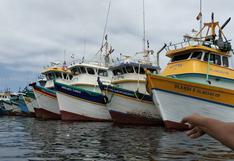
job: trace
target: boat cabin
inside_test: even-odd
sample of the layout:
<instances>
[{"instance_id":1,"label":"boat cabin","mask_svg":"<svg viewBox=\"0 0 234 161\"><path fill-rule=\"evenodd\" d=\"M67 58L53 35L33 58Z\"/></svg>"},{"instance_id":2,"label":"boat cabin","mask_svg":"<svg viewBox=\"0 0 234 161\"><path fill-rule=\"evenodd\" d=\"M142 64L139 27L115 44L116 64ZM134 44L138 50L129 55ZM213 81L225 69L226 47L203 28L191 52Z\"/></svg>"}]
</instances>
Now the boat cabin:
<instances>
[{"instance_id":1,"label":"boat cabin","mask_svg":"<svg viewBox=\"0 0 234 161\"><path fill-rule=\"evenodd\" d=\"M11 98L5 93L0 93L0 100L9 100Z\"/></svg>"},{"instance_id":2,"label":"boat cabin","mask_svg":"<svg viewBox=\"0 0 234 161\"><path fill-rule=\"evenodd\" d=\"M146 77L145 70L148 70L155 74L158 74L159 68L160 67L153 66L150 64L143 64L135 62L124 62L111 67L110 68L110 69L113 73L113 77L111 83L115 85L118 85L118 87L129 90L134 91L138 90L138 91L142 93L146 93L145 85Z\"/></svg>"},{"instance_id":3,"label":"boat cabin","mask_svg":"<svg viewBox=\"0 0 234 161\"><path fill-rule=\"evenodd\" d=\"M46 88L50 88L53 89L54 85L53 83L54 81L55 80L62 83L69 84L71 81L73 77L70 71L70 70L67 69L62 67L49 67L51 68L47 68L44 72L41 73L46 77L46 81L47 79L45 86Z\"/></svg>"},{"instance_id":4,"label":"boat cabin","mask_svg":"<svg viewBox=\"0 0 234 161\"><path fill-rule=\"evenodd\" d=\"M175 62L179 61L192 59L197 60L208 62L208 58L210 64L213 64L224 67L229 67L229 60L227 55L217 53L208 51L196 50L195 51L191 51L182 53L181 54L177 54L171 57L171 61L169 62Z\"/></svg>"},{"instance_id":5,"label":"boat cabin","mask_svg":"<svg viewBox=\"0 0 234 161\"><path fill-rule=\"evenodd\" d=\"M81 64L70 68L71 71L73 76L75 76L85 74L96 76L108 77L108 69L103 67L90 65L88 64Z\"/></svg>"},{"instance_id":6,"label":"boat cabin","mask_svg":"<svg viewBox=\"0 0 234 161\"><path fill-rule=\"evenodd\" d=\"M158 74L158 68L155 66L150 65L146 64L132 63L123 63L121 64L110 68L112 71L114 76L118 76L130 74L136 74L145 75L145 71L146 69L150 71L155 74Z\"/></svg>"},{"instance_id":7,"label":"boat cabin","mask_svg":"<svg viewBox=\"0 0 234 161\"><path fill-rule=\"evenodd\" d=\"M160 74L164 76L169 76L196 82L217 86L228 88L233 88L234 78L234 71L232 65L232 61L233 54L230 42L226 38L223 33L222 30L225 26L230 20L226 21L222 27L219 26L218 22L216 22L212 19L212 23L205 23L203 28L208 28L207 33L204 37L198 37L201 31L197 33L196 37L184 36L184 41L180 43L172 44L168 45L166 49L167 51L166 56L170 58L169 62L165 69ZM216 29L214 28L218 28L219 34L215 34Z\"/></svg>"},{"instance_id":8,"label":"boat cabin","mask_svg":"<svg viewBox=\"0 0 234 161\"><path fill-rule=\"evenodd\" d=\"M45 76L47 80L63 79L70 80L71 80L73 76L72 75L69 71L64 70L60 68L53 68L51 69L50 69L43 73Z\"/></svg>"},{"instance_id":9,"label":"boat cabin","mask_svg":"<svg viewBox=\"0 0 234 161\"><path fill-rule=\"evenodd\" d=\"M87 90L95 91L96 92L100 92L100 88L98 86L98 81L97 83L98 76L102 82L108 84L110 84L110 81L112 77L112 75L111 71L108 70L108 68L95 62L81 63L78 62L73 64L68 68L70 69L73 76L72 82L71 84Z\"/></svg>"}]
</instances>

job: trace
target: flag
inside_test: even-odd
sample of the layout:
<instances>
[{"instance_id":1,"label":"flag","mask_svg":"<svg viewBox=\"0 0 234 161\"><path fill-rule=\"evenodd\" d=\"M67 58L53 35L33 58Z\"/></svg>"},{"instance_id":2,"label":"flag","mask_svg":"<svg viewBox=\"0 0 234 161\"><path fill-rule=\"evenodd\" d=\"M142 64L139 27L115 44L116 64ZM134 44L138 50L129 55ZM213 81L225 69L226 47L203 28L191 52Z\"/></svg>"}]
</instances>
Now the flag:
<instances>
[{"instance_id":1,"label":"flag","mask_svg":"<svg viewBox=\"0 0 234 161\"><path fill-rule=\"evenodd\" d=\"M200 11L196 18L198 20L200 20L202 17L202 13Z\"/></svg>"}]
</instances>

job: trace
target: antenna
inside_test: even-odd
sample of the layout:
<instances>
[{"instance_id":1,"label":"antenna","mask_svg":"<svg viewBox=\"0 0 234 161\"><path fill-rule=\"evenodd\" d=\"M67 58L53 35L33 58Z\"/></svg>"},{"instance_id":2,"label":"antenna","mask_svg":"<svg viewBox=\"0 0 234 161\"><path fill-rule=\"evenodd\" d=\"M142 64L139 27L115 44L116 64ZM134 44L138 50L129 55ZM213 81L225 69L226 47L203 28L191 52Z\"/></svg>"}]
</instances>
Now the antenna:
<instances>
[{"instance_id":1,"label":"antenna","mask_svg":"<svg viewBox=\"0 0 234 161\"><path fill-rule=\"evenodd\" d=\"M84 55L86 55L86 39L84 39L84 50L83 48L84 52Z\"/></svg>"},{"instance_id":2,"label":"antenna","mask_svg":"<svg viewBox=\"0 0 234 161\"><path fill-rule=\"evenodd\" d=\"M144 0L142 1L143 3L143 51L146 52L146 40L145 27L145 1Z\"/></svg>"},{"instance_id":3,"label":"antenna","mask_svg":"<svg viewBox=\"0 0 234 161\"><path fill-rule=\"evenodd\" d=\"M67 61L65 60L66 54L66 48L64 51L64 56L63 54L64 57L63 59L65 63Z\"/></svg>"}]
</instances>

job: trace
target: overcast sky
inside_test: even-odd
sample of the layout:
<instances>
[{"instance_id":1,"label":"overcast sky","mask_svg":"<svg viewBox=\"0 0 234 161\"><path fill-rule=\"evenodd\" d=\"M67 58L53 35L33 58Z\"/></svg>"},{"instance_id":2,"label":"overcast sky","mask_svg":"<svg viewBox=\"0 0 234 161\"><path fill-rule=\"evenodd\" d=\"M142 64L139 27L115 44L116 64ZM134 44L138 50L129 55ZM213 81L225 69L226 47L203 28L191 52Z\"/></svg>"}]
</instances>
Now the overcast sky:
<instances>
[{"instance_id":1,"label":"overcast sky","mask_svg":"<svg viewBox=\"0 0 234 161\"><path fill-rule=\"evenodd\" d=\"M87 58L92 58L100 47L109 0L13 0L0 0L0 76L0 89L10 88L16 90L21 86L22 88L29 82L36 79L43 66L48 64L52 61L64 61L64 50L66 50L65 59L68 61L73 53L76 58L84 56ZM191 29L199 29L199 24L196 17L199 12L199 0L145 0L146 32L147 39L149 40L151 49L157 51L164 43L181 41L185 33L191 33ZM112 0L110 14L107 29L110 41L115 50L114 54L119 56L119 53L130 55L142 50L142 0ZM222 23L230 16L234 18L234 12L233 8L234 4L234 0L204 0L203 5L203 16L204 20L210 20L211 11L215 13L215 18ZM232 20L224 30L228 39L233 39L234 20ZM161 58L161 66L164 67L168 60L163 52Z\"/></svg>"}]
</instances>

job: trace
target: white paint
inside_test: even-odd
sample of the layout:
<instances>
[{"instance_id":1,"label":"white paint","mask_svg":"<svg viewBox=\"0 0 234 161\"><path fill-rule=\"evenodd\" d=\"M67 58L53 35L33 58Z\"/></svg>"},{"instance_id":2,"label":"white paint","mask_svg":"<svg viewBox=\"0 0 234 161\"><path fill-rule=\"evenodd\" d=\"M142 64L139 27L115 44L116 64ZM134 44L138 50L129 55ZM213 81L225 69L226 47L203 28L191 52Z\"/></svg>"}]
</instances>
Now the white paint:
<instances>
[{"instance_id":1,"label":"white paint","mask_svg":"<svg viewBox=\"0 0 234 161\"><path fill-rule=\"evenodd\" d=\"M111 117L107 108L105 105L91 103L71 96L66 95L61 92L56 92L57 98L58 98L59 106L61 111L64 111L88 117L95 119L110 120L111 120Z\"/></svg>"},{"instance_id":2,"label":"white paint","mask_svg":"<svg viewBox=\"0 0 234 161\"><path fill-rule=\"evenodd\" d=\"M160 117L159 113L158 108L155 108L155 106L153 103L151 104L135 100L125 98L114 94L112 97L111 94L108 97L110 101L107 106L109 110L111 110L122 113L127 114L131 114L141 116L146 118L159 119L160 119Z\"/></svg>"},{"instance_id":3,"label":"white paint","mask_svg":"<svg viewBox=\"0 0 234 161\"><path fill-rule=\"evenodd\" d=\"M163 121L167 120L180 123L183 118L192 114L195 113L199 114L216 119L228 122L233 122L234 120L234 108L228 107L224 105L221 105L206 101L200 100L193 98L183 96L154 89L152 90L153 94L153 100L156 106L157 107L158 107L161 114Z\"/></svg>"},{"instance_id":4,"label":"white paint","mask_svg":"<svg viewBox=\"0 0 234 161\"><path fill-rule=\"evenodd\" d=\"M42 94L44 93L37 92L37 91L33 89L34 93L36 97L36 98L39 108L41 108L47 111L49 111L56 114L60 114L58 103L57 98L50 97L46 95Z\"/></svg>"}]
</instances>

